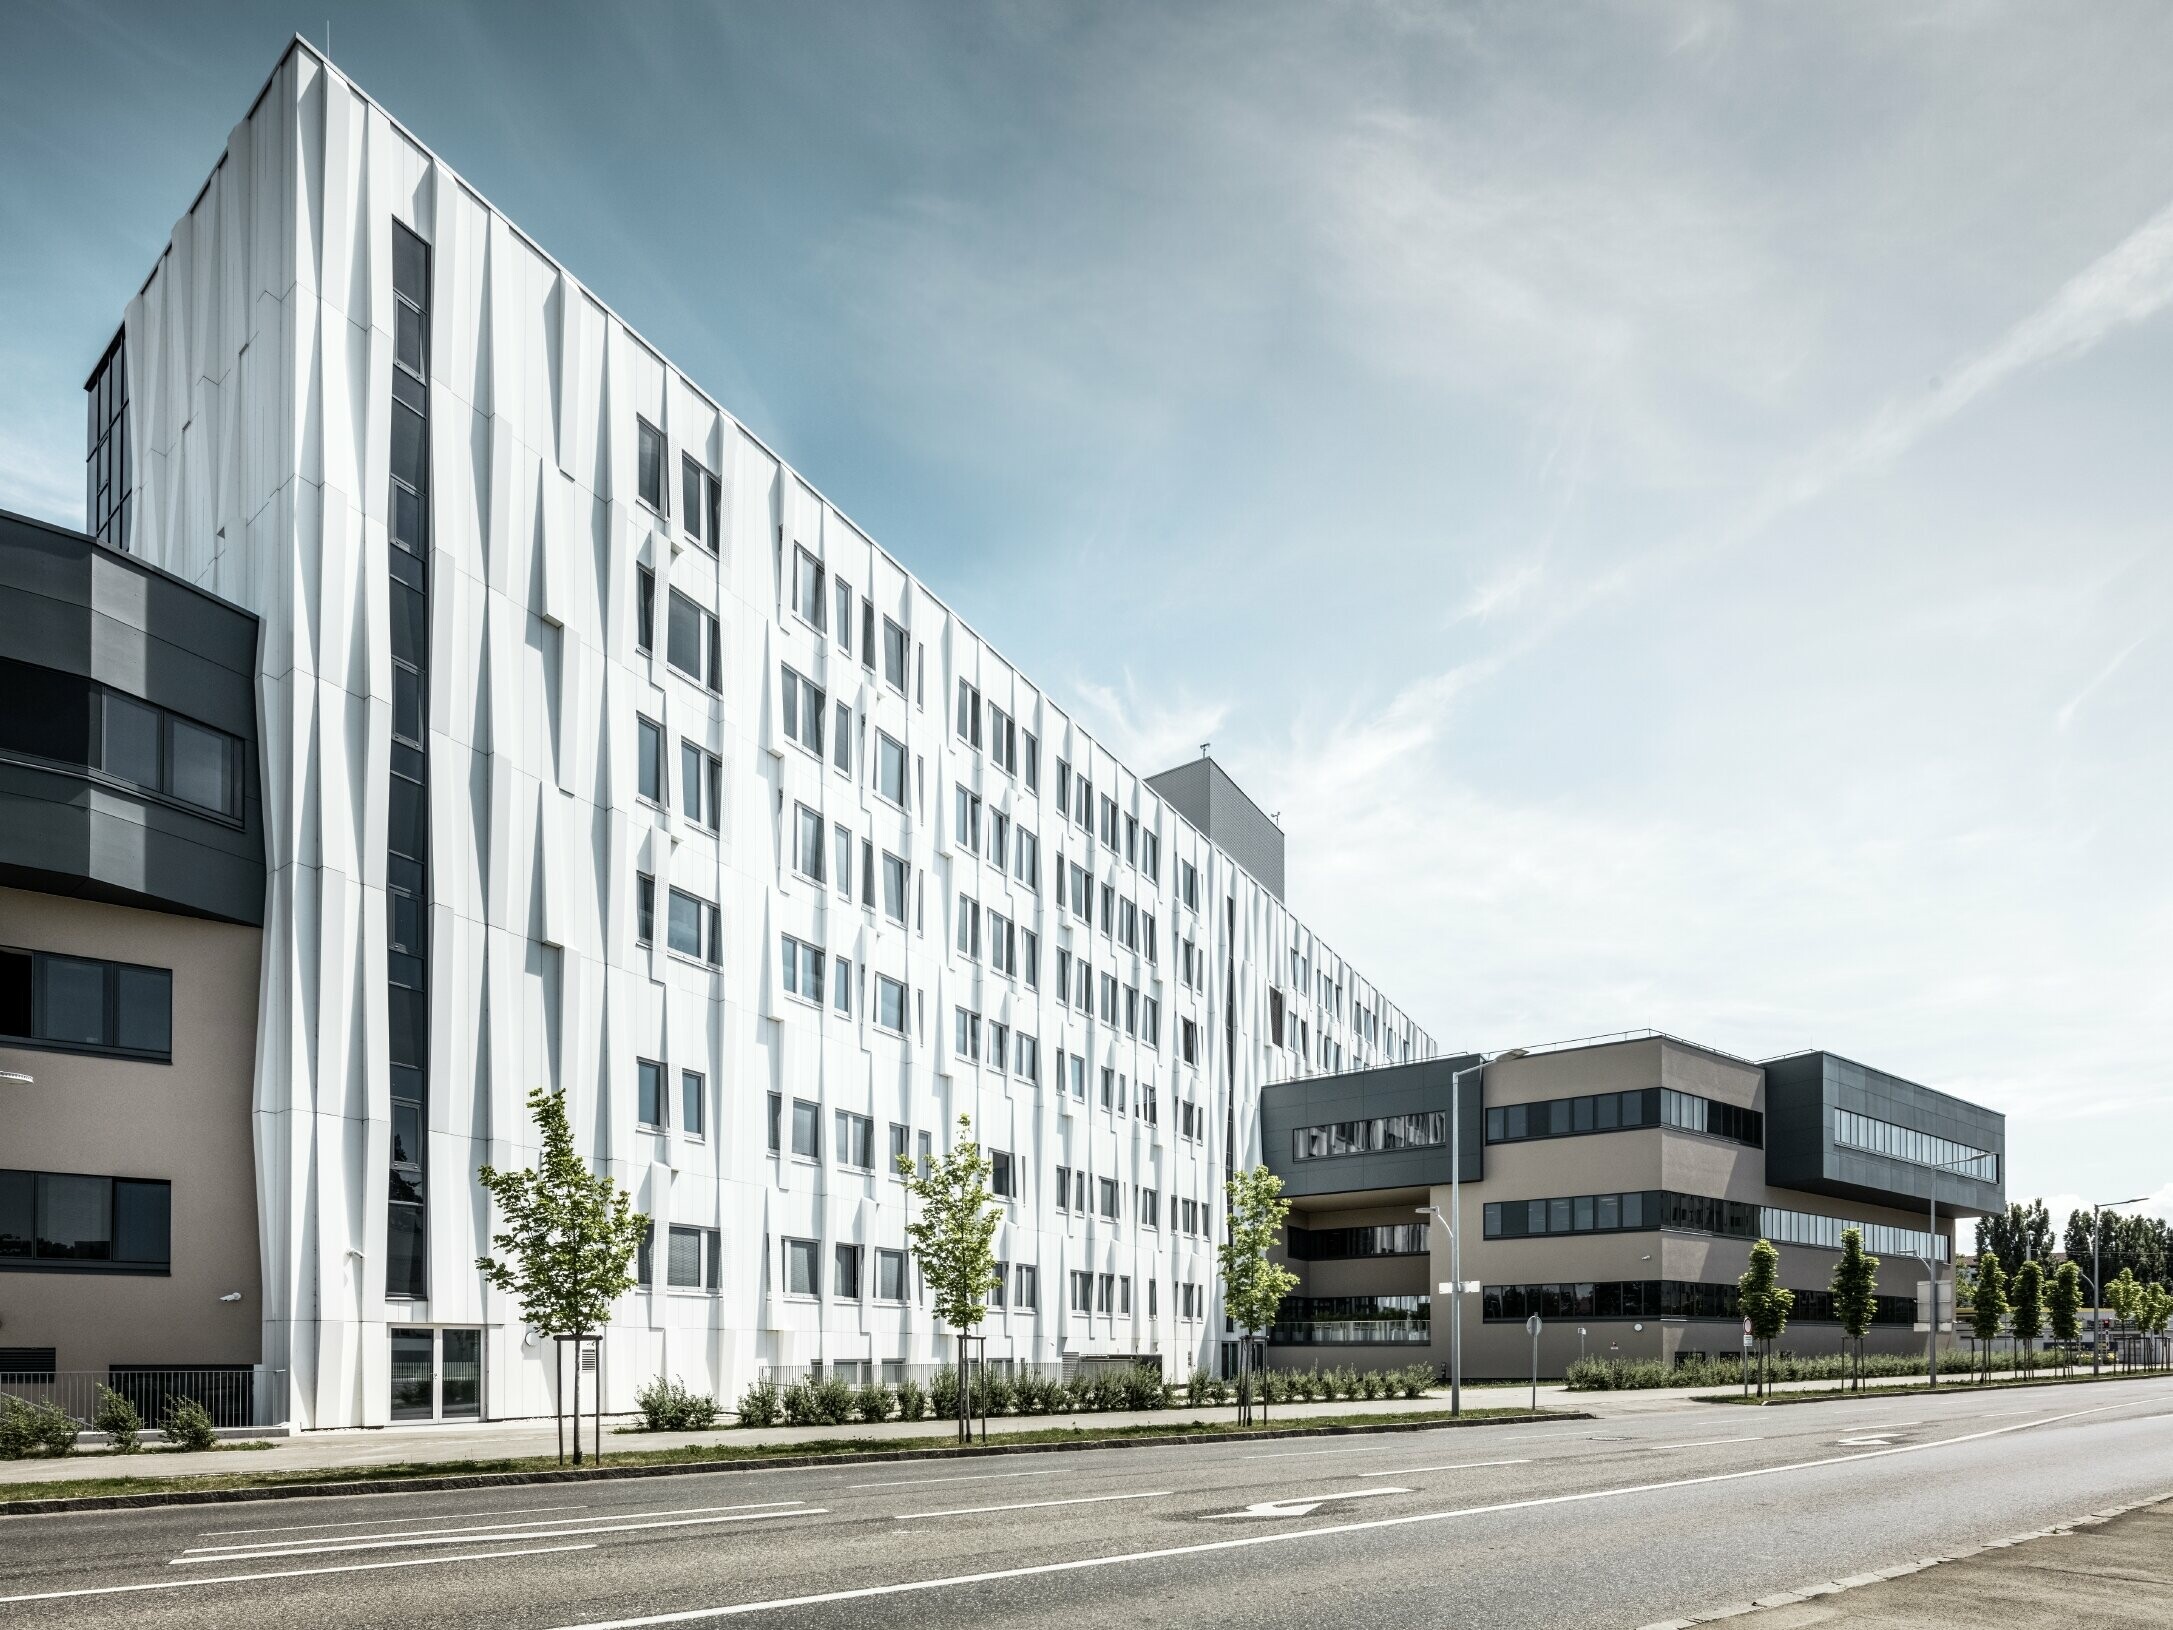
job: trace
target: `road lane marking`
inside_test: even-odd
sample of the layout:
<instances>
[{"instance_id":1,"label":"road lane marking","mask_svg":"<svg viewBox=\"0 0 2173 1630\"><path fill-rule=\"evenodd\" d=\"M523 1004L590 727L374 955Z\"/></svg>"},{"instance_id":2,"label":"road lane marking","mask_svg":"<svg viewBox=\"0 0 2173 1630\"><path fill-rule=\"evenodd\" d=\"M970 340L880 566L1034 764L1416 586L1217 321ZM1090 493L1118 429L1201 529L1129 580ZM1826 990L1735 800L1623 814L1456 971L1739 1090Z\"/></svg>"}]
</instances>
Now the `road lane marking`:
<instances>
[{"instance_id":1,"label":"road lane marking","mask_svg":"<svg viewBox=\"0 0 2173 1630\"><path fill-rule=\"evenodd\" d=\"M894 1514L895 1520L906 1521L1031 1509L1166 1497L1172 1491L1147 1491L1145 1492L1074 1498L938 1511Z\"/></svg>"},{"instance_id":2,"label":"road lane marking","mask_svg":"<svg viewBox=\"0 0 2173 1630\"><path fill-rule=\"evenodd\" d=\"M1676 1449L1694 1447L1762 1441L1761 1437L1749 1436L1747 1437L1722 1438L1662 1444L1648 1446L1653 1450Z\"/></svg>"},{"instance_id":3,"label":"road lane marking","mask_svg":"<svg viewBox=\"0 0 2173 1630\"><path fill-rule=\"evenodd\" d=\"M1993 1437L2136 1405L2133 1399L2058 1416L1949 1438L1860 1453L1658 1482L1352 1522L922 1580L909 1581L564 1626L558 1630L646 1630L650 1627L747 1616L770 1611L892 1596L1264 1546L1532 1508L1630 1496L1910 1454Z\"/></svg>"},{"instance_id":4,"label":"road lane marking","mask_svg":"<svg viewBox=\"0 0 2173 1630\"><path fill-rule=\"evenodd\" d=\"M505 1523L441 1525L429 1528L406 1527L397 1532L360 1535L325 1536L320 1539L292 1539L223 1546L187 1547L182 1558L208 1557L211 1552L228 1559L250 1553L272 1554L299 1547L328 1549L395 1543L413 1538L429 1538L438 1543L459 1542L439 1536L480 1535L506 1529L561 1529L571 1533L576 1526L658 1518L706 1516L776 1507L803 1507L803 1500L742 1503L718 1507L628 1510L581 1518L558 1518Z\"/></svg>"},{"instance_id":5,"label":"road lane marking","mask_svg":"<svg viewBox=\"0 0 2173 1630\"><path fill-rule=\"evenodd\" d=\"M1365 1477L1383 1477L1409 1475L1430 1472L1501 1467L1530 1464L1530 1459L1505 1459L1426 1466L1404 1467L1358 1474Z\"/></svg>"},{"instance_id":6,"label":"road lane marking","mask_svg":"<svg viewBox=\"0 0 2173 1630\"><path fill-rule=\"evenodd\" d=\"M169 1566L261 1560L290 1556L349 1554L372 1549L479 1543L470 1534L372 1539L270 1551L234 1552L211 1555L185 1555L170 1560ZM811 1508L796 1504L782 1509L751 1510L731 1515L627 1523L581 1529L557 1528L538 1533L506 1537L524 1541L634 1532L759 1521L773 1518L827 1514L827 1508Z\"/></svg>"},{"instance_id":7,"label":"road lane marking","mask_svg":"<svg viewBox=\"0 0 2173 1630\"><path fill-rule=\"evenodd\" d=\"M426 1565L436 1565L564 1553L596 1549L591 1543L475 1553L461 1556L438 1556L211 1577L75 1589L0 1597L0 1605L24 1602L183 1589L258 1580L288 1579Z\"/></svg>"},{"instance_id":8,"label":"road lane marking","mask_svg":"<svg viewBox=\"0 0 2173 1630\"><path fill-rule=\"evenodd\" d=\"M1349 1500L1413 1493L1411 1489L1400 1487L1374 1487L1356 1490L1322 1494L1317 1496L1258 1502L1238 1511L1207 1514L1202 1520L1264 1519L1298 1517L1307 1515L1324 1503L1337 1500Z\"/></svg>"},{"instance_id":9,"label":"road lane marking","mask_svg":"<svg viewBox=\"0 0 2173 1630\"><path fill-rule=\"evenodd\" d=\"M1058 1474L1056 1470L1039 1470L989 1474L970 1474L957 1476L930 1478L915 1478L846 1485L849 1490L859 1490L913 1486L921 1486L968 1481L1010 1479L1053 1476Z\"/></svg>"},{"instance_id":10,"label":"road lane marking","mask_svg":"<svg viewBox=\"0 0 2173 1630\"><path fill-rule=\"evenodd\" d=\"M348 1521L228 1530L200 1531L197 1537L204 1538L238 1535L291 1532L315 1529L366 1526L393 1526L404 1522L454 1520L464 1516L505 1516L586 1509L585 1503L565 1505L508 1509L473 1513L451 1514L422 1518L353 1519Z\"/></svg>"},{"instance_id":11,"label":"road lane marking","mask_svg":"<svg viewBox=\"0 0 2173 1630\"><path fill-rule=\"evenodd\" d=\"M1248 1454L1237 1457L1244 1460L1305 1457L1340 1454L1391 1452L1402 1445L1384 1444L1353 1447L1346 1447L1292 1451L1261 1452Z\"/></svg>"}]
</instances>

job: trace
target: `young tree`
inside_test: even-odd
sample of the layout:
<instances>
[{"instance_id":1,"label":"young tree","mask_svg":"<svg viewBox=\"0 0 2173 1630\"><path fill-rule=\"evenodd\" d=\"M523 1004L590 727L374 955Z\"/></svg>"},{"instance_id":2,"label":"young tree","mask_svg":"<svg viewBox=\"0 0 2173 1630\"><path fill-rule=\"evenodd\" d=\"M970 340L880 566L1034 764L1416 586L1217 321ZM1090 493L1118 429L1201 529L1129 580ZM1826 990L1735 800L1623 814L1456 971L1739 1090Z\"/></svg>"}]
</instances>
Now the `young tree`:
<instances>
[{"instance_id":1,"label":"young tree","mask_svg":"<svg viewBox=\"0 0 2173 1630\"><path fill-rule=\"evenodd\" d=\"M2173 1292L2169 1292L2165 1286L2152 1282L2142 1282L2134 1302L2133 1315L2136 1328L2144 1337L2156 1337L2164 1334L2169 1318L2173 1318Z\"/></svg>"},{"instance_id":2,"label":"young tree","mask_svg":"<svg viewBox=\"0 0 2173 1630\"><path fill-rule=\"evenodd\" d=\"M2131 1269L2124 1266L2118 1276L2105 1285L2101 1303L2115 1315L2118 1328L2132 1327L2140 1310L2140 1298L2144 1287L2135 1277Z\"/></svg>"},{"instance_id":3,"label":"young tree","mask_svg":"<svg viewBox=\"0 0 2173 1630\"><path fill-rule=\"evenodd\" d=\"M2063 1344L2070 1366L2080 1331L2080 1310L2082 1306L2081 1273L2074 1261L2062 1262L2053 1277L2047 1305L2050 1332L2054 1340Z\"/></svg>"},{"instance_id":4,"label":"young tree","mask_svg":"<svg viewBox=\"0 0 2173 1630\"><path fill-rule=\"evenodd\" d=\"M897 1166L917 1211L904 1230L933 1299L934 1316L959 1334L959 1431L962 1439L969 1434L972 1405L966 1339L985 1318L988 1297L998 1282L992 1243L1004 1213L987 1188L993 1163L971 1136L971 1117L960 1115L957 1140L946 1154L931 1159L927 1171L919 1171L911 1156L899 1155Z\"/></svg>"},{"instance_id":5,"label":"young tree","mask_svg":"<svg viewBox=\"0 0 2173 1630\"><path fill-rule=\"evenodd\" d=\"M1281 1197L1281 1179L1264 1165L1235 1174L1226 1184L1228 1203L1227 1237L1218 1250L1224 1287L1224 1312L1246 1338L1239 1390L1240 1419L1249 1419L1251 1403L1250 1358L1252 1339L1274 1322L1283 1300L1298 1283L1297 1275L1268 1256L1279 1241L1290 1204Z\"/></svg>"},{"instance_id":6,"label":"young tree","mask_svg":"<svg viewBox=\"0 0 2173 1630\"><path fill-rule=\"evenodd\" d=\"M517 1298L523 1321L550 1337L595 1334L608 1321L613 1301L636 1285L630 1267L648 1224L631 1210L631 1199L608 1174L593 1172L576 1148L562 1095L538 1086L527 1099L542 1139L536 1168L501 1172L485 1164L477 1176L500 1210L504 1226L490 1241L500 1256L481 1256L475 1264L490 1285ZM575 1462L581 1463L578 1410L575 1422Z\"/></svg>"},{"instance_id":7,"label":"young tree","mask_svg":"<svg viewBox=\"0 0 2173 1630\"><path fill-rule=\"evenodd\" d=\"M1772 1344L1783 1333L1794 1303L1794 1293L1778 1284L1778 1250L1767 1240L1762 1238L1751 1248L1747 1270L1738 1279L1738 1301L1741 1314L1750 1321L1752 1336L1761 1344L1759 1390L1762 1399L1766 1394L1768 1366Z\"/></svg>"},{"instance_id":8,"label":"young tree","mask_svg":"<svg viewBox=\"0 0 2173 1630\"><path fill-rule=\"evenodd\" d=\"M2044 1328L2044 1279L2042 1266L2033 1259L2024 1262L2013 1278L2010 1295L2010 1319L2013 1336L2027 1356L2024 1361L2026 1374L2034 1374L2034 1368L2028 1364L2034 1357L2034 1344Z\"/></svg>"},{"instance_id":9,"label":"young tree","mask_svg":"<svg viewBox=\"0 0 2173 1630\"><path fill-rule=\"evenodd\" d=\"M1830 1285L1840 1323L1854 1347L1854 1390L1861 1390L1862 1348L1876 1309L1876 1279L1880 1259L1864 1251L1860 1230L1852 1225L1842 1231L1841 1255L1833 1271Z\"/></svg>"},{"instance_id":10,"label":"young tree","mask_svg":"<svg viewBox=\"0 0 2173 1630\"><path fill-rule=\"evenodd\" d=\"M1987 1254L1979 1260L1972 1290L1971 1329L1976 1338L1983 1344L1980 1365L1980 1384L1988 1371L1992 1346L2007 1310L2005 1273L1997 1254Z\"/></svg>"}]
</instances>

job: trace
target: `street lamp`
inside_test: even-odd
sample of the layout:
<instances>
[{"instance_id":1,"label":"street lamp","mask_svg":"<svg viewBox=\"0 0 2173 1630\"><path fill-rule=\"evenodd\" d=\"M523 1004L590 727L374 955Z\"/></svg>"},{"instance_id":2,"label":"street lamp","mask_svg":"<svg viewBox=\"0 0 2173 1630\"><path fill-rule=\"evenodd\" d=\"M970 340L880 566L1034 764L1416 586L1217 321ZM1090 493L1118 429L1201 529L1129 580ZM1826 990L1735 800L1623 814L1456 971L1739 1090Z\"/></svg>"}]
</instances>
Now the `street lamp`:
<instances>
[{"instance_id":1,"label":"street lamp","mask_svg":"<svg viewBox=\"0 0 2173 1630\"><path fill-rule=\"evenodd\" d=\"M1932 1255L1928 1258L1920 1254L1917 1259L1924 1263L1930 1275L1930 1310L1928 1344L1928 1388L1935 1391L1938 1381L1937 1350L1939 1299L1938 1295L1939 1275L1937 1260L1937 1178L1942 1173L1976 1165L1980 1157L1972 1156L1926 1167L1930 1173L1929 1245Z\"/></svg>"},{"instance_id":2,"label":"street lamp","mask_svg":"<svg viewBox=\"0 0 2173 1630\"><path fill-rule=\"evenodd\" d=\"M2100 1374L2102 1320L2101 1239L2099 1216L2103 1211L2126 1205L2140 1203L2149 1197L2145 1196L2095 1204L2092 1208L2093 1271L2092 1275L2093 1325L2092 1332L2093 1376Z\"/></svg>"},{"instance_id":3,"label":"street lamp","mask_svg":"<svg viewBox=\"0 0 2173 1630\"><path fill-rule=\"evenodd\" d=\"M1452 1072L1450 1123L1451 1137L1451 1211L1456 1221L1443 1216L1438 1206L1431 1204L1417 1208L1418 1214L1434 1216L1448 1230L1451 1256L1451 1417L1461 1416L1461 1297L1464 1287L1460 1255L1461 1119L1460 1106L1461 1080L1468 1074L1482 1074L1489 1063L1507 1061L1525 1056L1527 1049L1519 1047L1498 1052L1490 1059L1482 1055L1479 1062Z\"/></svg>"}]
</instances>

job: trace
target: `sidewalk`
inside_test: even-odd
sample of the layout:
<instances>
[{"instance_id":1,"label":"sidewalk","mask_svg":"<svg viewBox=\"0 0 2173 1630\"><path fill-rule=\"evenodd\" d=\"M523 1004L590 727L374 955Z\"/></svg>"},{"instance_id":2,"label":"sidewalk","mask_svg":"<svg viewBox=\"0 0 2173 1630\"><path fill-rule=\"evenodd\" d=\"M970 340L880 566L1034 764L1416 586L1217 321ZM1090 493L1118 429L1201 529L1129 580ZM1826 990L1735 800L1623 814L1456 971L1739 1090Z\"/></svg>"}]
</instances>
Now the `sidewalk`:
<instances>
[{"instance_id":1,"label":"sidewalk","mask_svg":"<svg viewBox=\"0 0 2173 1630\"><path fill-rule=\"evenodd\" d=\"M2166 1623L2173 1597L2173 1495L2110 1517L2093 1517L2043 1536L2008 1539L1957 1559L1909 1565L1895 1577L1867 1576L1801 1592L1750 1613L1723 1609L1728 1621L1756 1630L1975 1630L1997 1624L2060 1626L2062 1630L2132 1630L2133 1626ZM1669 1630L1711 1621L1713 1614L1700 1619L1670 1621Z\"/></svg>"}]
</instances>

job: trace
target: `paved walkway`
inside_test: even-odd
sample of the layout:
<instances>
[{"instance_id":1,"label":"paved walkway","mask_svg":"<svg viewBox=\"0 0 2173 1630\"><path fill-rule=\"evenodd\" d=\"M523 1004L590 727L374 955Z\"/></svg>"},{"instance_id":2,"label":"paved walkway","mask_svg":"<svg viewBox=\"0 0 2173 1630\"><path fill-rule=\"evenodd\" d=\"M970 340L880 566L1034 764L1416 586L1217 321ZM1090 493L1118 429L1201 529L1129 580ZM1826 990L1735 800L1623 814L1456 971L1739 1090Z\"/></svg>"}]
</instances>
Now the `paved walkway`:
<instances>
[{"instance_id":1,"label":"paved walkway","mask_svg":"<svg viewBox=\"0 0 2173 1630\"><path fill-rule=\"evenodd\" d=\"M2173 1499L2070 1530L2000 1545L1951 1562L1730 1618L1728 1622L1759 1630L1980 1630L1987 1625L2059 1626L2063 1630L2125 1630L2173 1622Z\"/></svg>"},{"instance_id":2,"label":"paved walkway","mask_svg":"<svg viewBox=\"0 0 2173 1630\"><path fill-rule=\"evenodd\" d=\"M271 1440L271 1448L118 1457L92 1452L57 1460L0 1461L0 1486L110 1475L149 1477L347 1468L549 1455L557 1451L557 1427L546 1419L482 1423L470 1426L429 1425L315 1432ZM613 1432L633 1418L605 1416L604 1453L706 1444L724 1447L803 1443L833 1437L877 1440L941 1437L949 1423L896 1421L867 1425L641 1434ZM1233 1405L1142 1412L1072 1413L1034 1417L998 1417L988 1421L991 1436L1062 1426L1084 1430L1234 1419ZM1715 1390L1709 1387L1608 1392L1570 1392L1556 1383L1538 1388L1539 1407L1579 1409L1602 1417L1696 1408L1691 1399ZM1420 1400L1344 1401L1274 1406L1270 1424L1293 1424L1326 1416L1384 1416L1443 1410L1449 1402L1445 1389ZM1469 1386L1464 1397L1469 1408L1521 1408L1531 1402L1530 1390L1516 1386ZM1776 1385L1775 1392L1830 1387L1829 1381ZM1911 1382L1866 1382L1867 1391Z\"/></svg>"}]
</instances>

